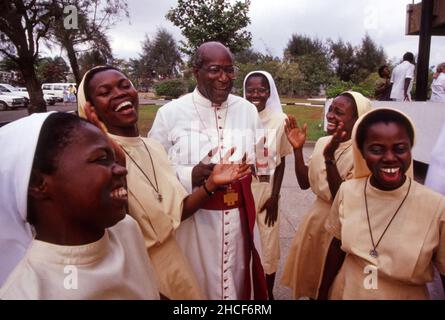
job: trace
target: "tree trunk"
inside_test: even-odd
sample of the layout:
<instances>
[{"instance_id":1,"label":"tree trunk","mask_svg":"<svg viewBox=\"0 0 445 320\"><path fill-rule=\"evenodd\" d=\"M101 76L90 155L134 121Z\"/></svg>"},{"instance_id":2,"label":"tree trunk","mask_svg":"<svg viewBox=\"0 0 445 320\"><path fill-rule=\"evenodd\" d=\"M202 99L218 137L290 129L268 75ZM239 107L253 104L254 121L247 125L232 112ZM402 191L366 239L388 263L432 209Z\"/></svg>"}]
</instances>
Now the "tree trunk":
<instances>
[{"instance_id":1,"label":"tree trunk","mask_svg":"<svg viewBox=\"0 0 445 320\"><path fill-rule=\"evenodd\" d=\"M28 113L30 114L38 112L47 112L45 101L43 97L43 93L40 82L37 77L32 59L20 59L19 64L20 69L26 82L26 87L29 94L30 102L28 106Z\"/></svg>"},{"instance_id":2,"label":"tree trunk","mask_svg":"<svg viewBox=\"0 0 445 320\"><path fill-rule=\"evenodd\" d=\"M69 40L67 36L66 36L64 40L63 46L65 47L70 64L77 86L79 86L81 79L79 67L76 55L72 41Z\"/></svg>"}]
</instances>

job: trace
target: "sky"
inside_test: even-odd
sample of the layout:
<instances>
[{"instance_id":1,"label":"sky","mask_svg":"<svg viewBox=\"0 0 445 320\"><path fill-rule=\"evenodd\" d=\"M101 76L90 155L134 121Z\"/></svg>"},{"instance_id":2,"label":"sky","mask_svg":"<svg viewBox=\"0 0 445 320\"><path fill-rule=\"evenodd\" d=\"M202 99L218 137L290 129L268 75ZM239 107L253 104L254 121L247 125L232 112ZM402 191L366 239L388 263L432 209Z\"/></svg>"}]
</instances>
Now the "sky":
<instances>
[{"instance_id":1,"label":"sky","mask_svg":"<svg viewBox=\"0 0 445 320\"><path fill-rule=\"evenodd\" d=\"M367 31L375 42L383 47L389 59L393 62L399 62L406 51L412 51L416 56L418 51L418 36L405 36L406 6L414 1L410 0L251 0L249 15L251 22L248 28L252 35L252 45L254 49L263 53L270 53L281 58L289 39L294 33L303 34L323 40L331 39L336 40L340 38L357 46ZM163 27L172 34L176 40L183 40L180 29L167 20L165 16L169 9L176 5L177 0L128 0L130 19L123 19L110 30L109 34L114 55L118 58L136 58L141 51L141 43L147 34L150 38L154 37L158 28ZM445 61L445 36L434 36L431 41L430 67Z\"/></svg>"}]
</instances>

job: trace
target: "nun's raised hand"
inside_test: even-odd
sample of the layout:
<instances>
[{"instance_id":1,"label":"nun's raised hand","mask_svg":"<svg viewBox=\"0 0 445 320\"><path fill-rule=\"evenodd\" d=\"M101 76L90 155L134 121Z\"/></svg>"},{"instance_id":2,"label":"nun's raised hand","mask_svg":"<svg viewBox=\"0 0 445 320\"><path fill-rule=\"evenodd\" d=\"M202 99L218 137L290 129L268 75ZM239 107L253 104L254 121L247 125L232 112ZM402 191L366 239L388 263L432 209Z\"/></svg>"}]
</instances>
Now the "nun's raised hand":
<instances>
[{"instance_id":1,"label":"nun's raised hand","mask_svg":"<svg viewBox=\"0 0 445 320\"><path fill-rule=\"evenodd\" d=\"M306 140L307 132L307 125L305 122L301 128L298 125L294 116L290 115L287 115L288 119L285 119L285 132L288 139L288 140L294 149L301 149L303 146Z\"/></svg>"},{"instance_id":2,"label":"nun's raised hand","mask_svg":"<svg viewBox=\"0 0 445 320\"><path fill-rule=\"evenodd\" d=\"M123 148L107 135L108 130L107 129L105 125L99 118L96 112L94 107L87 101L84 106L84 110L88 121L97 127L105 134L115 153L116 161L119 164L125 167L126 165L125 152L121 149Z\"/></svg>"},{"instance_id":3,"label":"nun's raised hand","mask_svg":"<svg viewBox=\"0 0 445 320\"><path fill-rule=\"evenodd\" d=\"M333 133L331 141L327 144L323 152L325 159L334 160L334 156L335 152L339 146L340 143L345 141L347 134L346 130L344 130L344 124L343 122L339 122L339 123L334 133Z\"/></svg>"},{"instance_id":4,"label":"nun's raised hand","mask_svg":"<svg viewBox=\"0 0 445 320\"><path fill-rule=\"evenodd\" d=\"M108 131L105 125L99 118L95 110L95 109L91 104L91 103L87 101L84 106L84 110L86 115L87 120L94 125L100 129L105 133L109 132Z\"/></svg>"}]
</instances>

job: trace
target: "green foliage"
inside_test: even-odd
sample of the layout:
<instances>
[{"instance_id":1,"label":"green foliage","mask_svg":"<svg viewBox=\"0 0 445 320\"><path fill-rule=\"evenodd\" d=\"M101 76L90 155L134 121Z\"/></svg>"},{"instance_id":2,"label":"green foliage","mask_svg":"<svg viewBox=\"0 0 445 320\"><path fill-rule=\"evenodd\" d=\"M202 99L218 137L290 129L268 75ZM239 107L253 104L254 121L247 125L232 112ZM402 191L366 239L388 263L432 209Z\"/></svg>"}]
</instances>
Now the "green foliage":
<instances>
[{"instance_id":1,"label":"green foliage","mask_svg":"<svg viewBox=\"0 0 445 320\"><path fill-rule=\"evenodd\" d=\"M336 76L343 82L348 82L352 80L352 76L356 69L355 50L353 46L349 42L345 43L340 39L336 42L331 41L333 40L329 40L330 48L330 53L331 59L333 63Z\"/></svg>"},{"instance_id":2,"label":"green foliage","mask_svg":"<svg viewBox=\"0 0 445 320\"><path fill-rule=\"evenodd\" d=\"M285 50L284 55L288 60L294 58L301 56L310 55L319 55L319 54L323 55L327 53L327 50L325 46L322 41L316 38L312 40L309 36L303 35L293 34L287 45Z\"/></svg>"},{"instance_id":3,"label":"green foliage","mask_svg":"<svg viewBox=\"0 0 445 320\"><path fill-rule=\"evenodd\" d=\"M101 65L106 65L111 64L112 60L112 57L108 56L102 52L98 50L90 50L92 51L83 52L85 53L81 54L77 61L79 66L80 74L84 74L90 69L96 66Z\"/></svg>"},{"instance_id":4,"label":"green foliage","mask_svg":"<svg viewBox=\"0 0 445 320\"><path fill-rule=\"evenodd\" d=\"M251 23L248 15L250 0L240 1L236 1L233 5L231 2L223 0L178 0L177 6L170 9L166 16L173 24L181 29L183 36L187 39L187 43L181 41L183 52L190 55L193 54L198 46L207 41L219 41L231 49L234 54L250 47L251 41L251 33L244 29Z\"/></svg>"},{"instance_id":5,"label":"green foliage","mask_svg":"<svg viewBox=\"0 0 445 320\"><path fill-rule=\"evenodd\" d=\"M349 91L350 90L358 92L371 99L374 97L375 83L374 78L374 74L367 79L359 84L355 84L351 81L346 82L338 79L334 80L331 85L326 88L326 98L333 98L345 91Z\"/></svg>"},{"instance_id":6,"label":"green foliage","mask_svg":"<svg viewBox=\"0 0 445 320\"><path fill-rule=\"evenodd\" d=\"M178 75L179 66L182 62L181 55L177 46L176 42L171 34L163 28L159 28L153 41L152 42L147 35L142 45L142 52L139 59L142 69L141 71L146 75L163 79Z\"/></svg>"},{"instance_id":7,"label":"green foliage","mask_svg":"<svg viewBox=\"0 0 445 320\"><path fill-rule=\"evenodd\" d=\"M362 40L361 46L356 50L356 57L357 63L359 70L362 70L362 77L358 79L362 81L373 72L376 72L380 66L386 64L386 56L382 47L378 47L367 33Z\"/></svg>"},{"instance_id":8,"label":"green foliage","mask_svg":"<svg viewBox=\"0 0 445 320\"><path fill-rule=\"evenodd\" d=\"M242 89L244 78L250 71L261 70L269 72L275 80L279 93L285 95L292 95L296 90L298 83L302 76L297 63L289 62L282 62L277 59L276 59L256 64L252 63L241 64L237 64L239 70L234 85L235 91L242 95Z\"/></svg>"},{"instance_id":9,"label":"green foliage","mask_svg":"<svg viewBox=\"0 0 445 320\"><path fill-rule=\"evenodd\" d=\"M335 97L341 93L345 91L351 90L352 86L353 86L352 82L348 81L344 81L339 79L336 79L333 83L326 88L326 94L327 98L331 98Z\"/></svg>"},{"instance_id":10,"label":"green foliage","mask_svg":"<svg viewBox=\"0 0 445 320\"><path fill-rule=\"evenodd\" d=\"M66 75L68 74L69 70L68 66L65 61L62 57L57 57L53 58L49 57L46 57L39 60L38 64L36 69L39 80L43 83L53 83L62 82L66 81Z\"/></svg>"},{"instance_id":11,"label":"green foliage","mask_svg":"<svg viewBox=\"0 0 445 320\"><path fill-rule=\"evenodd\" d=\"M284 51L285 60L290 62L297 63L301 74L300 78L292 87L292 92L289 94L301 96L309 96L318 95L321 89L330 83L330 79L332 78L332 71L330 67L330 61L326 45L319 39L312 39L308 36L293 34Z\"/></svg>"},{"instance_id":12,"label":"green foliage","mask_svg":"<svg viewBox=\"0 0 445 320\"><path fill-rule=\"evenodd\" d=\"M251 48L247 48L235 54L235 61L238 63L243 64L252 63L252 64L265 62L265 61L269 60L273 60L273 58L268 56L263 55L263 54L258 52Z\"/></svg>"},{"instance_id":13,"label":"green foliage","mask_svg":"<svg viewBox=\"0 0 445 320\"><path fill-rule=\"evenodd\" d=\"M160 96L164 96L168 98L177 98L186 93L187 92L187 88L185 84L182 80L174 79L176 80L166 80L159 82L154 85L155 89L156 95Z\"/></svg>"},{"instance_id":14,"label":"green foliage","mask_svg":"<svg viewBox=\"0 0 445 320\"><path fill-rule=\"evenodd\" d=\"M319 53L320 54L310 54L301 56L296 58L295 60L298 64L301 71L302 76L301 80L297 82L295 90L294 95L303 96L315 96L319 94L320 90L330 84L333 74L329 66L329 61L327 56L323 54Z\"/></svg>"},{"instance_id":15,"label":"green foliage","mask_svg":"<svg viewBox=\"0 0 445 320\"><path fill-rule=\"evenodd\" d=\"M351 81L358 83L362 82L372 73L377 71L380 66L386 64L386 56L382 47L378 47L367 33L362 40L361 45L354 47L348 42L344 43L340 38L337 42L329 41L330 45L330 54L334 67L336 76L341 80L346 82Z\"/></svg>"}]
</instances>

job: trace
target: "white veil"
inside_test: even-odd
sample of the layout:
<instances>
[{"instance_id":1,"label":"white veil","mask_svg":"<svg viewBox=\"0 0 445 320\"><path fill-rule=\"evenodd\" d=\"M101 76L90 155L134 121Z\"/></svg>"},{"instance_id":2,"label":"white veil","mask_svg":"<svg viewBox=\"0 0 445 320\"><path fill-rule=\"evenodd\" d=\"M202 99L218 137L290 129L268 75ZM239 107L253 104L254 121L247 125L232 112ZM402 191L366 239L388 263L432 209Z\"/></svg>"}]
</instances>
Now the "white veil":
<instances>
[{"instance_id":1,"label":"white veil","mask_svg":"<svg viewBox=\"0 0 445 320\"><path fill-rule=\"evenodd\" d=\"M267 108L274 112L278 112L282 113L283 111L282 107L276 86L275 82L272 77L271 74L266 71L253 71L249 73L248 73L244 79L243 84L243 92L244 98L246 98L245 91L246 80L247 80L250 75L255 74L260 74L264 75L267 79L269 84L270 90L270 95L266 103L266 108Z\"/></svg>"}]
</instances>

